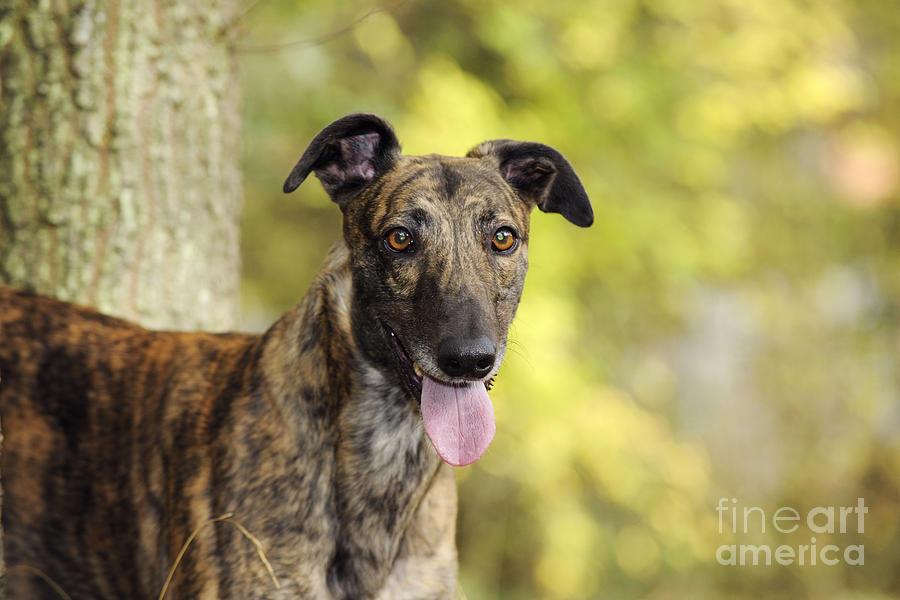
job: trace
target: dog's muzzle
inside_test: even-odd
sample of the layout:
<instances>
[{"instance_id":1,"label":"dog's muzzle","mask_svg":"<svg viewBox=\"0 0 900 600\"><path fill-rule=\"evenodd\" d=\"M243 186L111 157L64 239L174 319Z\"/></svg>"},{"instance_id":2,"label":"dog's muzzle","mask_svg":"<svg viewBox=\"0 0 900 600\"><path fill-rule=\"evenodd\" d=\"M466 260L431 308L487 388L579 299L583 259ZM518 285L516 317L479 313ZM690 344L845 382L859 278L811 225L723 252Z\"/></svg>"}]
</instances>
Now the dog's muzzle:
<instances>
[{"instance_id":1,"label":"dog's muzzle","mask_svg":"<svg viewBox=\"0 0 900 600\"><path fill-rule=\"evenodd\" d=\"M452 377L462 378L453 383L444 383L424 373L407 354L401 341L390 327L382 323L387 337L397 357L401 374L414 395L419 399L424 429L440 457L449 464L455 466L464 466L475 462L482 456L492 441L496 430L493 409L487 391L490 381L484 382L480 377L486 376L493 368L496 354L493 343L485 337L476 339L474 343L462 343L453 338L441 343L438 352L438 361L443 371Z\"/></svg>"}]
</instances>

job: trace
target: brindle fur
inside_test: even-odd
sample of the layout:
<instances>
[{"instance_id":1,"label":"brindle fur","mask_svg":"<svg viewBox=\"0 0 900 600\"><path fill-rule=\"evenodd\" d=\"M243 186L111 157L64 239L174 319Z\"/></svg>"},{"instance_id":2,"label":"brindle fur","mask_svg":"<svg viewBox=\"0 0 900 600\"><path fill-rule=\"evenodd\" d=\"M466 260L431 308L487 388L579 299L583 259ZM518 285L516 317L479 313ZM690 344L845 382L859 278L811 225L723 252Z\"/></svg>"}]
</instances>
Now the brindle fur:
<instances>
[{"instance_id":1,"label":"brindle fur","mask_svg":"<svg viewBox=\"0 0 900 600\"><path fill-rule=\"evenodd\" d=\"M281 587L276 590L253 547L234 526L223 522L203 527L179 565L167 599L446 598L456 595L456 494L453 471L439 459L423 430L417 395L404 379L382 323L394 329L409 355L430 375L448 381L435 360L435 348L445 336L487 334L497 345L497 361L487 379L498 369L526 273L529 211L536 205L586 227L592 218L586 195L566 159L546 146L501 140L480 145L468 157L402 156L390 125L376 116L360 114L339 119L315 138L284 186L291 191L313 170L344 213L343 239L335 244L303 300L261 336L150 331L92 310L12 288L0 288L0 415L6 438L2 456L4 538L10 598L58 600L56 592L20 564L42 570L75 600L156 598L182 544L200 524L228 512L260 540ZM402 224L415 234L415 252L395 255L383 245L385 230ZM515 228L519 246L509 255L491 251L490 239L500 225Z\"/></svg>"}]
</instances>

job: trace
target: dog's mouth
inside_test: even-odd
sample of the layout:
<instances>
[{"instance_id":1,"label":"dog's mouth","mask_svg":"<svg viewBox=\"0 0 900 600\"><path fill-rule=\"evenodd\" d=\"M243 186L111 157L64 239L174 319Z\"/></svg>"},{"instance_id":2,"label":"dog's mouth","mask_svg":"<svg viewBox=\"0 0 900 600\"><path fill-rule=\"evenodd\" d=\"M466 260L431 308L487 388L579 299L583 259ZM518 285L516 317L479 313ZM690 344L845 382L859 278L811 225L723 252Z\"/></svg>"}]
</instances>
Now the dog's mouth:
<instances>
[{"instance_id":1,"label":"dog's mouth","mask_svg":"<svg viewBox=\"0 0 900 600\"><path fill-rule=\"evenodd\" d=\"M390 327L383 323L382 326L398 361L399 367L405 383L418 401L421 402L422 386L424 374L421 368L410 358L396 334Z\"/></svg>"},{"instance_id":2,"label":"dog's mouth","mask_svg":"<svg viewBox=\"0 0 900 600\"><path fill-rule=\"evenodd\" d=\"M491 442L496 430L492 405L487 393L493 382L493 378L486 381L462 381L449 383L443 382L426 374L421 367L412 360L395 332L386 324L382 322L382 326L397 359L403 380L419 403L425 431L440 457L446 462L454 466L464 466L475 462L482 456Z\"/></svg>"}]
</instances>

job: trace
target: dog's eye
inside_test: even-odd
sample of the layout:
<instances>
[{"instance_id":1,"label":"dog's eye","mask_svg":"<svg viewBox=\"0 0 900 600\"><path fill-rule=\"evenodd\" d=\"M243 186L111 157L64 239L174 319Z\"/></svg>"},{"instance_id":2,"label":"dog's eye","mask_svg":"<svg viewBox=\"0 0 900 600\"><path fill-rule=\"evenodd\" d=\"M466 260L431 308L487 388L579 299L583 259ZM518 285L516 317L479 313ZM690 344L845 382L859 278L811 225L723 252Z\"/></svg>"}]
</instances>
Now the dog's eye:
<instances>
[{"instance_id":1,"label":"dog's eye","mask_svg":"<svg viewBox=\"0 0 900 600\"><path fill-rule=\"evenodd\" d=\"M384 242L389 249L395 252L403 252L408 250L411 248L413 241L412 234L406 229L402 227L396 227L387 232L384 238Z\"/></svg>"},{"instance_id":2,"label":"dog's eye","mask_svg":"<svg viewBox=\"0 0 900 600\"><path fill-rule=\"evenodd\" d=\"M511 250L514 246L516 242L516 236L512 229L506 227L502 227L495 232L492 241L492 246L495 251L500 252L505 252Z\"/></svg>"}]
</instances>

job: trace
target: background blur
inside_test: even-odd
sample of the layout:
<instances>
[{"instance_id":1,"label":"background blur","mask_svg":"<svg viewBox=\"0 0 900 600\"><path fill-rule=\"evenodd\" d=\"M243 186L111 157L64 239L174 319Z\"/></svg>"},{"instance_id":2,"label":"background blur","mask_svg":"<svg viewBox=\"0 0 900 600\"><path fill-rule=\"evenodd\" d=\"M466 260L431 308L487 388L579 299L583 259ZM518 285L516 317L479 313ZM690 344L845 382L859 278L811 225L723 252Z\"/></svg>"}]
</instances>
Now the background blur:
<instances>
[{"instance_id":1,"label":"background blur","mask_svg":"<svg viewBox=\"0 0 900 600\"><path fill-rule=\"evenodd\" d=\"M340 230L339 212L313 179L292 196L281 195L281 183L313 135L335 118L358 109L379 113L394 124L406 153L462 154L482 140L503 137L542 141L567 155L589 190L597 216L594 227L579 231L557 216L534 212L529 279L511 336L514 341L492 395L499 430L489 453L475 466L459 470L461 582L469 599L590 598L798 598L871 600L900 597L900 14L897 3L881 0L700 0L412 1L401 3L265 0L249 5L240 46L245 89L244 328L261 330L299 299ZM855 506L861 496L869 508L864 533L816 535L803 525L796 534L720 535L715 508L720 496L773 513L778 507ZM720 544L808 545L813 534L819 545L865 544L865 566L721 566L715 560Z\"/></svg>"}]
</instances>

